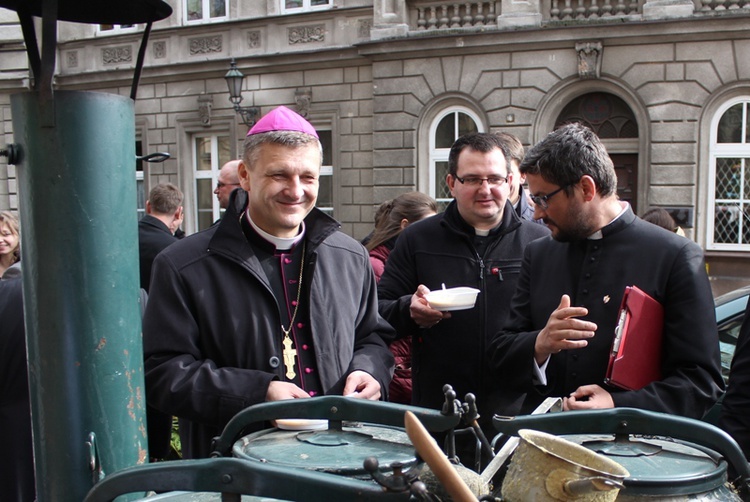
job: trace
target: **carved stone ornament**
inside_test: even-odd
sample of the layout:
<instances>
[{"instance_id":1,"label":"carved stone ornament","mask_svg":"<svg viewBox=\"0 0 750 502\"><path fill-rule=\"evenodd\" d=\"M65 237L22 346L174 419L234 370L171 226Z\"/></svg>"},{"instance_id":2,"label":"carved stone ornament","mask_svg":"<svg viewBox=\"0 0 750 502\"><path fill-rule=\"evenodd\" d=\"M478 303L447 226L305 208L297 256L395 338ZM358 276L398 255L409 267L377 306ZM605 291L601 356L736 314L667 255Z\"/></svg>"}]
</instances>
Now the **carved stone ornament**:
<instances>
[{"instance_id":1,"label":"carved stone ornament","mask_svg":"<svg viewBox=\"0 0 750 502\"><path fill-rule=\"evenodd\" d=\"M155 59L161 59L166 57L166 41L156 41L153 45L153 53Z\"/></svg>"},{"instance_id":2,"label":"carved stone ornament","mask_svg":"<svg viewBox=\"0 0 750 502\"><path fill-rule=\"evenodd\" d=\"M128 63L132 62L132 46L121 46L119 47L110 47L101 49L102 61L103 64L109 64Z\"/></svg>"},{"instance_id":3,"label":"carved stone ornament","mask_svg":"<svg viewBox=\"0 0 750 502\"><path fill-rule=\"evenodd\" d=\"M371 17L366 19L362 19L358 20L358 26L357 28L358 38L369 39L370 37L370 32L373 27L373 21Z\"/></svg>"},{"instance_id":4,"label":"carved stone ornament","mask_svg":"<svg viewBox=\"0 0 750 502\"><path fill-rule=\"evenodd\" d=\"M67 67L70 68L77 68L78 66L78 51L69 51L66 53Z\"/></svg>"},{"instance_id":5,"label":"carved stone ornament","mask_svg":"<svg viewBox=\"0 0 750 502\"><path fill-rule=\"evenodd\" d=\"M288 29L288 44L291 45L325 41L325 34L326 32L324 23L318 25L300 26Z\"/></svg>"},{"instance_id":6,"label":"carved stone ornament","mask_svg":"<svg viewBox=\"0 0 750 502\"><path fill-rule=\"evenodd\" d=\"M247 32L247 37L248 47L252 49L256 49L261 47L261 34L260 30L253 30Z\"/></svg>"},{"instance_id":7,"label":"carved stone ornament","mask_svg":"<svg viewBox=\"0 0 750 502\"><path fill-rule=\"evenodd\" d=\"M203 126L207 127L211 125L211 114L213 101L213 97L214 96L210 95L203 94L198 96L198 101L199 109L198 107L200 121Z\"/></svg>"},{"instance_id":8,"label":"carved stone ornament","mask_svg":"<svg viewBox=\"0 0 750 502\"><path fill-rule=\"evenodd\" d=\"M297 88L295 91L295 99L297 106L297 112L303 117L307 117L311 103L312 97L312 88Z\"/></svg>"},{"instance_id":9,"label":"carved stone ornament","mask_svg":"<svg viewBox=\"0 0 750 502\"><path fill-rule=\"evenodd\" d=\"M189 39L189 51L191 56L194 55L221 52L223 45L223 39L221 35L217 35L215 36Z\"/></svg>"},{"instance_id":10,"label":"carved stone ornament","mask_svg":"<svg viewBox=\"0 0 750 502\"><path fill-rule=\"evenodd\" d=\"M601 62L603 47L601 42L583 42L575 44L575 48L578 56L578 70L579 78L584 79L596 79L600 78Z\"/></svg>"}]
</instances>

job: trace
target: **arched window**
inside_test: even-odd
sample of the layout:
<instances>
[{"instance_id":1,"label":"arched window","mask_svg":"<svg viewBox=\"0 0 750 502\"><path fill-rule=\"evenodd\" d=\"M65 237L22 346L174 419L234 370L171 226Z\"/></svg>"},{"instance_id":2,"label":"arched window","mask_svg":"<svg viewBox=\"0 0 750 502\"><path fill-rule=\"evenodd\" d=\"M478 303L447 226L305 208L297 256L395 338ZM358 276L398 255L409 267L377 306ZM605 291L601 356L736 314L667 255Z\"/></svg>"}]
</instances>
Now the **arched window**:
<instances>
[{"instance_id":1,"label":"arched window","mask_svg":"<svg viewBox=\"0 0 750 502\"><path fill-rule=\"evenodd\" d=\"M473 112L465 107L453 106L447 108L437 115L430 128L429 195L436 199L438 203L439 210L443 210L452 199L450 192L445 181L448 170L448 159L451 147L457 138L465 134L473 132L483 132L482 120Z\"/></svg>"},{"instance_id":2,"label":"arched window","mask_svg":"<svg viewBox=\"0 0 750 502\"><path fill-rule=\"evenodd\" d=\"M619 199L630 203L634 211L638 211L638 141L639 132L636 119L631 109L625 101L616 95L605 92L592 92L580 96L568 103L558 116L554 128L566 123L578 122L590 128L603 142L615 167L618 182L617 191Z\"/></svg>"},{"instance_id":3,"label":"arched window","mask_svg":"<svg viewBox=\"0 0 750 502\"><path fill-rule=\"evenodd\" d=\"M720 108L712 121L711 130L709 172L709 189L708 248L716 250L750 250L750 119L749 115L750 97L745 96L733 99Z\"/></svg>"}]
</instances>

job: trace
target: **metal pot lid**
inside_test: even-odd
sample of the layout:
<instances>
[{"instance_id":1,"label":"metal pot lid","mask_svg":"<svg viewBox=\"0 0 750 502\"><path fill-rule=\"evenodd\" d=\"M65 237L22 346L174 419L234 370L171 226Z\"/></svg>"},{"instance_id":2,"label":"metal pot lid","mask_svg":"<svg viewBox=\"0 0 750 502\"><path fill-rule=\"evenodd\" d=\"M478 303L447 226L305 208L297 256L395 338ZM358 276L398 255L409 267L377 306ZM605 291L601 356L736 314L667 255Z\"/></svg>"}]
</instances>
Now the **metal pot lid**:
<instances>
[{"instance_id":1,"label":"metal pot lid","mask_svg":"<svg viewBox=\"0 0 750 502\"><path fill-rule=\"evenodd\" d=\"M628 470L630 474L623 482L626 488L624 492L628 495L658 496L663 495L690 495L712 491L723 486L727 479L727 464L718 453L694 444L669 438L650 438L622 435L565 435L564 438L614 460Z\"/></svg>"},{"instance_id":2,"label":"metal pot lid","mask_svg":"<svg viewBox=\"0 0 750 502\"><path fill-rule=\"evenodd\" d=\"M416 463L415 451L405 431L395 427L354 422L343 422L341 429L332 428L314 431L296 431L273 429L268 429L248 435L235 442L232 449L233 457L273 463L290 467L321 471L344 475L358 475L370 477L363 467L363 460L371 455L377 458L382 470L395 462L400 462L406 469Z\"/></svg>"}]
</instances>

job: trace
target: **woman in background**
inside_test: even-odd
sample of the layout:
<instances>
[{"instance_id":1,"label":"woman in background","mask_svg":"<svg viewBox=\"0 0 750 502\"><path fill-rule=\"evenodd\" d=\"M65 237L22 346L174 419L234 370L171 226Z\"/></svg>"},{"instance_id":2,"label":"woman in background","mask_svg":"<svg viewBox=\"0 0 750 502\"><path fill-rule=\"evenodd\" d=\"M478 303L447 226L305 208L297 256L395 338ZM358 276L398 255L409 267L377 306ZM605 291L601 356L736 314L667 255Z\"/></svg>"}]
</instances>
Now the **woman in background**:
<instances>
[{"instance_id":1,"label":"woman in background","mask_svg":"<svg viewBox=\"0 0 750 502\"><path fill-rule=\"evenodd\" d=\"M20 247L19 224L18 220L13 214L8 211L2 211L0 214L0 277L2 277L9 268L20 261Z\"/></svg>"},{"instance_id":2,"label":"woman in background","mask_svg":"<svg viewBox=\"0 0 750 502\"><path fill-rule=\"evenodd\" d=\"M376 220L376 227L366 245L369 252L371 264L377 281L382 277L386 262L399 234L410 224L436 214L437 210L437 205L434 199L420 192L409 192L400 195L391 200L383 202L378 210L379 216ZM396 364L394 377L389 388L389 401L405 404L411 404L412 385L411 374L411 342L409 337L397 340L390 345L391 351L394 355Z\"/></svg>"}]
</instances>

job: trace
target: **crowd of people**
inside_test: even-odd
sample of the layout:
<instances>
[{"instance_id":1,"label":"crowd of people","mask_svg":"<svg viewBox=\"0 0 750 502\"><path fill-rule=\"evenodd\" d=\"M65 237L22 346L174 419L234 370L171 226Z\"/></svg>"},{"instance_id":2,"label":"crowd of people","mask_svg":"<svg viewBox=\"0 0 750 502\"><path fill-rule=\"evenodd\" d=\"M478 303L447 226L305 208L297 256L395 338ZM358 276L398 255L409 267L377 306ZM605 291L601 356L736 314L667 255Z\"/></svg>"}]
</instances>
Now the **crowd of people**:
<instances>
[{"instance_id":1,"label":"crowd of people","mask_svg":"<svg viewBox=\"0 0 750 502\"><path fill-rule=\"evenodd\" d=\"M145 216L139 224L141 287L148 294L143 319L144 368L149 412L149 434L157 435L156 417L178 417L183 458L208 457L212 438L243 408L267 401L342 394L356 399L384 400L441 409L445 383L451 385L459 396L472 392L477 398L480 425L489 436L492 415L528 414L547 397L563 397L564 410L634 407L700 419L724 392L713 300L701 248L684 235L662 209L637 217L630 205L618 200L614 167L602 143L589 128L569 123L550 133L526 153L519 139L508 133L472 133L458 138L450 150L445 183L453 199L442 212L433 198L419 192L404 193L379 205L373 231L362 244L341 231L338 222L315 207L323 152L315 127L285 106L273 109L248 131L241 158L222 166L215 193L225 214L208 229L180 239L174 235L183 217L183 194L172 184L159 184L150 191ZM663 307L661 377L639 389L624 389L607 383L606 374L622 297L628 285L642 289ZM745 384L729 384L723 424L750 451L750 426ZM447 312L429 304L428 292L442 287L470 286L480 291L474 308ZM4 278L18 264L19 224L10 213L0 213L0 273ZM732 366L738 383L749 374L744 359ZM150 444L153 458L163 458L164 442ZM738 355L750 335L747 315Z\"/></svg>"}]
</instances>

